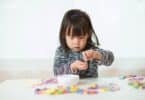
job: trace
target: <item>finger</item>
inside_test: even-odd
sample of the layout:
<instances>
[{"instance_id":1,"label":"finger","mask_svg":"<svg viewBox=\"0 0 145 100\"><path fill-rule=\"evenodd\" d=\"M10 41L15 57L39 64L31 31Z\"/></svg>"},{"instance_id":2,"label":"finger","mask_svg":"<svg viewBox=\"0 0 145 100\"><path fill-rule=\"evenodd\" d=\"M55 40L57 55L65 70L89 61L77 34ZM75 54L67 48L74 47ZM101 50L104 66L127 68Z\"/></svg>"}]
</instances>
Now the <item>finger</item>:
<instances>
[{"instance_id":1,"label":"finger","mask_svg":"<svg viewBox=\"0 0 145 100\"><path fill-rule=\"evenodd\" d=\"M87 69L88 67L86 63L83 64L79 67L83 70Z\"/></svg>"},{"instance_id":2,"label":"finger","mask_svg":"<svg viewBox=\"0 0 145 100\"><path fill-rule=\"evenodd\" d=\"M91 57L91 52L86 52L86 55L88 59Z\"/></svg>"},{"instance_id":3,"label":"finger","mask_svg":"<svg viewBox=\"0 0 145 100\"><path fill-rule=\"evenodd\" d=\"M90 50L87 52L87 56L90 58L92 58L93 54L94 51L92 50Z\"/></svg>"},{"instance_id":4,"label":"finger","mask_svg":"<svg viewBox=\"0 0 145 100\"><path fill-rule=\"evenodd\" d=\"M90 60L94 59L95 52L93 50L89 50L87 54L88 59Z\"/></svg>"},{"instance_id":5,"label":"finger","mask_svg":"<svg viewBox=\"0 0 145 100\"><path fill-rule=\"evenodd\" d=\"M88 61L88 57L87 52L83 52L83 59L84 61Z\"/></svg>"}]
</instances>

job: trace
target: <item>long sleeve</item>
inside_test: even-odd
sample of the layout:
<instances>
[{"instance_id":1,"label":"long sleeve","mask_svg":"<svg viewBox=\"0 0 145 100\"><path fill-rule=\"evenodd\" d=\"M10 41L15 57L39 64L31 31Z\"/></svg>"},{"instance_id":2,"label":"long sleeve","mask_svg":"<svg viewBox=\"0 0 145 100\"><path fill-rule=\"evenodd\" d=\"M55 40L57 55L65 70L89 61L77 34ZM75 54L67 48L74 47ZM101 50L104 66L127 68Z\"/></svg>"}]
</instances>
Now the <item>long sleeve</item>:
<instances>
[{"instance_id":1,"label":"long sleeve","mask_svg":"<svg viewBox=\"0 0 145 100\"><path fill-rule=\"evenodd\" d=\"M101 60L99 61L98 62L99 65L104 65L109 66L113 63L114 59L114 56L112 52L110 51L105 50L101 49L99 49L95 50L101 53Z\"/></svg>"},{"instance_id":2,"label":"long sleeve","mask_svg":"<svg viewBox=\"0 0 145 100\"><path fill-rule=\"evenodd\" d=\"M54 65L53 69L54 71L54 75L68 74L72 74L70 67L71 61L69 61L69 60L64 53L64 51L60 48L59 47L56 51L54 61Z\"/></svg>"},{"instance_id":3,"label":"long sleeve","mask_svg":"<svg viewBox=\"0 0 145 100\"><path fill-rule=\"evenodd\" d=\"M98 75L98 65L104 65L108 66L111 65L114 60L114 56L112 52L110 51L105 50L98 48L91 48L94 50L98 51L101 55L101 59L97 61L95 59L88 61L88 69L86 70L79 71L76 73L74 73L71 71L70 64L77 60L82 60L83 58L82 59L82 54L81 52L77 53L75 52L71 52L71 51L66 54L64 51L65 50L61 47L59 47L56 51L54 61L53 72L54 70L54 75L69 74L77 74L81 77L83 78L86 77L97 77Z\"/></svg>"}]
</instances>

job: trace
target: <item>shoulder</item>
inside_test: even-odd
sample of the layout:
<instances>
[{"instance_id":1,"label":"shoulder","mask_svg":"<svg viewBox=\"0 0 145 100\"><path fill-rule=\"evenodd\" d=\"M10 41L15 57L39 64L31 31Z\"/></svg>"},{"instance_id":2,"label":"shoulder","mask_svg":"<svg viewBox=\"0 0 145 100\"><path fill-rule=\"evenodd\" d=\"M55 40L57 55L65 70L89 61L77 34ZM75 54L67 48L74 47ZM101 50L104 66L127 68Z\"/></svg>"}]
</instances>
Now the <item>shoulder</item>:
<instances>
[{"instance_id":1,"label":"shoulder","mask_svg":"<svg viewBox=\"0 0 145 100\"><path fill-rule=\"evenodd\" d=\"M57 51L64 51L64 49L60 46L58 46L56 50Z\"/></svg>"},{"instance_id":2,"label":"shoulder","mask_svg":"<svg viewBox=\"0 0 145 100\"><path fill-rule=\"evenodd\" d=\"M57 46L56 53L57 54L65 54L65 49L64 51L63 47L59 46L58 48Z\"/></svg>"}]
</instances>

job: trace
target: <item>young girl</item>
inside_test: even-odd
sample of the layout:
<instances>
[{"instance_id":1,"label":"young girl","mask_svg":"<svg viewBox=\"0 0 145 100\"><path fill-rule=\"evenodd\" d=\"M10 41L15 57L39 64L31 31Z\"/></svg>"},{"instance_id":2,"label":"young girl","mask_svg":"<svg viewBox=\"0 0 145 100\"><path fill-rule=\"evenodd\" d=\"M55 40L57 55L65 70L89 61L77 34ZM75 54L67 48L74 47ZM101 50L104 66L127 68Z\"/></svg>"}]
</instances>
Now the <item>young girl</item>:
<instances>
[{"instance_id":1,"label":"young girl","mask_svg":"<svg viewBox=\"0 0 145 100\"><path fill-rule=\"evenodd\" d=\"M110 51L108 51L101 49L98 47L99 43L98 39L92 26L91 21L88 15L84 12L80 10L76 9L72 9L67 12L66 13L63 18L61 25L59 37L60 42L60 46L57 48L54 61L54 75L71 74L77 74L81 77L79 78L96 77L98 76L97 68L98 70L98 65L104 65L108 66L111 65L114 59L113 53ZM95 37L95 42L94 40L92 37Z\"/></svg>"}]
</instances>

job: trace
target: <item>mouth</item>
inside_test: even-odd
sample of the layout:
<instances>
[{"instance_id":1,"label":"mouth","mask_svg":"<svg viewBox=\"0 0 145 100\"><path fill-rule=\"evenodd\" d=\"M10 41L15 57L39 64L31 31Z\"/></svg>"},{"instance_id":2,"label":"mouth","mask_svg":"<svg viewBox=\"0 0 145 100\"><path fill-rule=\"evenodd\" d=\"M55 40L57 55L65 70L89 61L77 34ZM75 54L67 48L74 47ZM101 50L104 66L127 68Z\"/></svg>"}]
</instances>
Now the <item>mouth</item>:
<instances>
[{"instance_id":1,"label":"mouth","mask_svg":"<svg viewBox=\"0 0 145 100\"><path fill-rule=\"evenodd\" d=\"M73 47L73 50L76 51L80 51L82 49L79 47Z\"/></svg>"},{"instance_id":2,"label":"mouth","mask_svg":"<svg viewBox=\"0 0 145 100\"><path fill-rule=\"evenodd\" d=\"M80 47L74 47L72 48L76 51L79 51L80 49Z\"/></svg>"},{"instance_id":3,"label":"mouth","mask_svg":"<svg viewBox=\"0 0 145 100\"><path fill-rule=\"evenodd\" d=\"M74 47L75 49L79 49L81 47Z\"/></svg>"}]
</instances>

